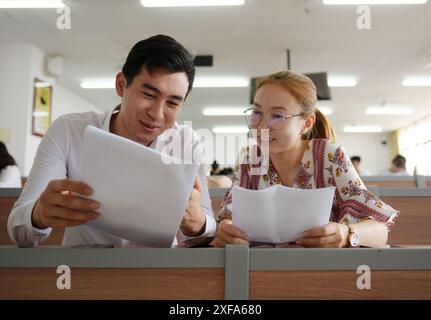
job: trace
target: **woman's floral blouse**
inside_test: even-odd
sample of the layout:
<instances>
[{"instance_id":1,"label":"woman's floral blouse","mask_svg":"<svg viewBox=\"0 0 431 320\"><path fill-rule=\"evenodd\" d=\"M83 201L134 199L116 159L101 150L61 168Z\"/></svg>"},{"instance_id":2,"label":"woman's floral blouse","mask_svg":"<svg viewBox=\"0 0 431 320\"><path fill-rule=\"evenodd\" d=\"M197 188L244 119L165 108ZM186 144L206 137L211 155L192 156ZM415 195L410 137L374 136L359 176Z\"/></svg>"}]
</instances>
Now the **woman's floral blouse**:
<instances>
[{"instance_id":1,"label":"woman's floral blouse","mask_svg":"<svg viewBox=\"0 0 431 320\"><path fill-rule=\"evenodd\" d=\"M323 188L332 186L336 186L330 221L340 223L344 222L353 223L370 218L383 223L389 228L393 225L394 219L398 216L399 212L383 202L376 196L368 191L350 161L342 146L336 144L324 139L314 139L309 141L301 161L293 187L301 189ZM262 162L257 160L259 152L257 145L242 149L234 170L232 185L226 194L218 217L219 221L226 218L232 219L232 187L237 186L254 190L267 188L272 185L281 183L277 173L271 162L267 166L268 170L258 174L254 171L260 167Z\"/></svg>"}]
</instances>

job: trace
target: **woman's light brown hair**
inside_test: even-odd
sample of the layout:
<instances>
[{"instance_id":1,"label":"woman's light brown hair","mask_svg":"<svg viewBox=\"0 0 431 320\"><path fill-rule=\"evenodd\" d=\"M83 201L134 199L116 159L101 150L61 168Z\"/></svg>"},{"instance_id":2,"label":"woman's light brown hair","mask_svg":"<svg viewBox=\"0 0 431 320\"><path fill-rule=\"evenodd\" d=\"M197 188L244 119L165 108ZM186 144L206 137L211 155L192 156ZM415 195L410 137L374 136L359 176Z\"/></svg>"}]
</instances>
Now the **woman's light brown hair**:
<instances>
[{"instance_id":1,"label":"woman's light brown hair","mask_svg":"<svg viewBox=\"0 0 431 320\"><path fill-rule=\"evenodd\" d=\"M290 92L295 98L300 106L305 117L310 115L315 114L316 120L312 128L306 133L302 134L302 139L318 139L320 138L327 139L334 142L336 138L335 133L328 119L321 111L316 108L317 99L316 88L311 79L304 75L290 70L284 70L273 74L259 78L256 84L256 91L263 86L267 84L273 84L281 86Z\"/></svg>"}]
</instances>

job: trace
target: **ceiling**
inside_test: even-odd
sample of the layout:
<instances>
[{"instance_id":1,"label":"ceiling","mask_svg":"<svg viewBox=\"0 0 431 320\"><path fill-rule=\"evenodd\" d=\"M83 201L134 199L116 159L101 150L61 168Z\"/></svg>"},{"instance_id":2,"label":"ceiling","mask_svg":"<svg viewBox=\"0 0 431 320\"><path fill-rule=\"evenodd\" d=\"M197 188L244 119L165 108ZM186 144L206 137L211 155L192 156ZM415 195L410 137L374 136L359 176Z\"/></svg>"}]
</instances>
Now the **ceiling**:
<instances>
[{"instance_id":1,"label":"ceiling","mask_svg":"<svg viewBox=\"0 0 431 320\"><path fill-rule=\"evenodd\" d=\"M72 30L58 30L56 26L57 14L55 9L20 10L0 9L0 43L30 43L51 55L60 55L64 57L63 70L58 82L101 109L108 110L120 101L112 89L82 89L79 85L83 79L114 77L121 67L128 52L134 43L149 36L160 33L173 36L195 54L212 54L214 58L214 67L198 68L197 75L240 76L253 77L278 71L286 67L286 48L291 50L291 68L300 72L326 71L333 76L355 76L359 84L353 88L332 88L332 101L322 101L322 105L333 107L334 113L329 117L338 132L344 125L380 125L387 131L397 129L415 121L431 112L431 87L402 87L401 82L405 76L425 75L431 77L431 1L424 5L400 6L371 6L371 30L359 30L356 26L357 19L356 6L325 6L318 0L246 0L245 6L233 7L170 8L142 8L137 0L106 0L66 1L71 8ZM202 115L202 107L207 106L242 106L248 104L250 88L194 88L184 108L180 120L193 120L193 128L211 128L216 125L230 125L243 124L243 117L207 117ZM375 116L365 115L365 107L380 104L384 99L389 103L414 106L415 114L407 116Z\"/></svg>"}]
</instances>

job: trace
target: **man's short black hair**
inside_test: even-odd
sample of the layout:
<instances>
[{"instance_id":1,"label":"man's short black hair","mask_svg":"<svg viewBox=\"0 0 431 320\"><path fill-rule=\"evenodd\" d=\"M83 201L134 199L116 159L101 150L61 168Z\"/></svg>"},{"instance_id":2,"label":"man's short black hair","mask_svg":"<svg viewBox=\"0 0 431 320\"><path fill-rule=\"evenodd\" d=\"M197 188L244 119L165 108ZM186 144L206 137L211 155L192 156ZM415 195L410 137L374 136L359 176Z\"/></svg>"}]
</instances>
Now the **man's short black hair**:
<instances>
[{"instance_id":1,"label":"man's short black hair","mask_svg":"<svg viewBox=\"0 0 431 320\"><path fill-rule=\"evenodd\" d=\"M15 165L16 165L16 163L14 159L9 153L6 146L3 142L0 141L0 172L8 166Z\"/></svg>"},{"instance_id":2,"label":"man's short black hair","mask_svg":"<svg viewBox=\"0 0 431 320\"><path fill-rule=\"evenodd\" d=\"M352 156L350 159L352 163L354 161L361 162L361 157L359 156Z\"/></svg>"},{"instance_id":3,"label":"man's short black hair","mask_svg":"<svg viewBox=\"0 0 431 320\"><path fill-rule=\"evenodd\" d=\"M127 82L126 86L128 86L132 83L134 78L140 73L143 66L151 74L155 69L160 68L164 69L171 73L182 72L186 73L189 83L187 94L191 91L193 84L195 73L195 69L192 57L191 55L181 44L171 37L164 35L156 35L140 41L134 45L128 55L122 70Z\"/></svg>"},{"instance_id":4,"label":"man's short black hair","mask_svg":"<svg viewBox=\"0 0 431 320\"><path fill-rule=\"evenodd\" d=\"M400 155L398 155L393 159L392 163L395 167L400 168L406 168L406 158Z\"/></svg>"}]
</instances>

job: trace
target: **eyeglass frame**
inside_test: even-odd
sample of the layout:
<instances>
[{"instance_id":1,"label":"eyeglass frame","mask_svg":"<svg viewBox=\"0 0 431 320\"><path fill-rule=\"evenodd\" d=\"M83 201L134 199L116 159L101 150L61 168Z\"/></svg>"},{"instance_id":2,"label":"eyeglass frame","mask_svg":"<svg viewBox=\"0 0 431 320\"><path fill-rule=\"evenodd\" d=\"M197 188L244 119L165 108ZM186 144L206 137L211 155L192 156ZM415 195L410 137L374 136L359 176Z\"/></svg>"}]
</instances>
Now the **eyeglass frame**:
<instances>
[{"instance_id":1,"label":"eyeglass frame","mask_svg":"<svg viewBox=\"0 0 431 320\"><path fill-rule=\"evenodd\" d=\"M283 127L280 129L274 129L268 122L267 116L265 116L266 124L274 130L281 130L284 128L285 120L288 119L299 116L304 116L307 114L303 112L293 115L285 115L281 112L276 112L283 116ZM254 128L248 123L247 118L247 112L254 109L254 107L251 107L243 111L246 123L250 128ZM261 123L263 119L261 119L259 123L255 128L257 128Z\"/></svg>"}]
</instances>

